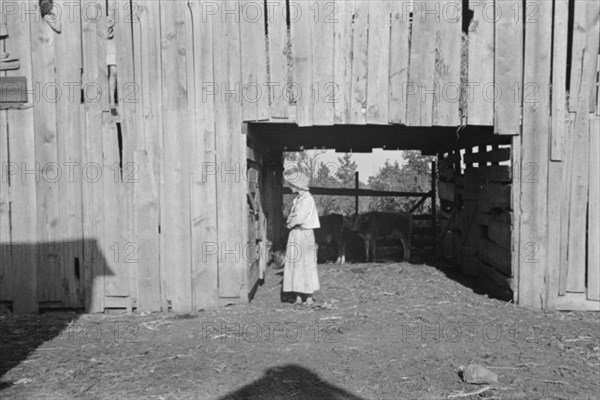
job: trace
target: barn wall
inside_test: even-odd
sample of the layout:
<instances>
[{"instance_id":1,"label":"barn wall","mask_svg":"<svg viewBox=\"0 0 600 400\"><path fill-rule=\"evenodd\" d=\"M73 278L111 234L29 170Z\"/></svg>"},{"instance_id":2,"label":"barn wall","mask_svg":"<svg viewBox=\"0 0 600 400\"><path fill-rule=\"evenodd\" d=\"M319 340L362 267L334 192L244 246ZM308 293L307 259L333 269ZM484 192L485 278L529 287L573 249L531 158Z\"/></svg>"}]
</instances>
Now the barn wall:
<instances>
[{"instance_id":1,"label":"barn wall","mask_svg":"<svg viewBox=\"0 0 600 400\"><path fill-rule=\"evenodd\" d=\"M597 307L598 301L598 202L597 151L598 100L597 84L599 22L597 1L576 1L573 27L565 23L570 9L565 1L527 0L517 19L511 2L467 1L473 17L461 31L465 11L439 22L423 9L415 9L411 19L403 2L338 1L297 3L287 27L285 2L267 0L267 13L255 2L147 1L111 0L107 1L55 2L61 11L62 33L55 33L39 16L36 1L2 1L8 36L2 42L5 51L21 62L19 68L0 71L3 77L27 77L29 92L26 107L4 102L0 111L0 233L0 300L19 312L33 312L41 308L76 307L98 312L108 308L189 311L230 301L246 301L253 281L243 254L250 226L246 181L247 139L242 122L275 121L310 126L389 124L430 127L457 127L462 124L493 126L496 134L513 136L512 183L492 181L477 161L454 177L455 194L463 191L466 208L459 208L460 230L455 221L446 241L455 241L473 207L486 205L481 197L512 184L512 220L514 245L510 272L502 276L520 304L540 308ZM490 241L502 230L492 209L487 206L474 221L478 238ZM453 246L472 259L465 272L485 265L492 282L503 267L484 257L478 244L475 258L462 243ZM535 183L514 179L536 170ZM487 12L495 3L502 11L494 21ZM281 181L279 166L272 166L273 182ZM469 90L451 91L467 82L478 83ZM529 249L535 249L534 263L526 262ZM537 9L534 21L525 10Z\"/></svg>"},{"instance_id":2,"label":"barn wall","mask_svg":"<svg viewBox=\"0 0 600 400\"><path fill-rule=\"evenodd\" d=\"M464 275L477 278L480 286L487 292L499 298L512 299L514 288L514 273L516 266L512 257L513 237L513 212L512 199L513 179L510 146L484 145L456 150L439 156L439 193L442 209L440 214L441 236L441 253L444 258L458 265Z\"/></svg>"}]
</instances>

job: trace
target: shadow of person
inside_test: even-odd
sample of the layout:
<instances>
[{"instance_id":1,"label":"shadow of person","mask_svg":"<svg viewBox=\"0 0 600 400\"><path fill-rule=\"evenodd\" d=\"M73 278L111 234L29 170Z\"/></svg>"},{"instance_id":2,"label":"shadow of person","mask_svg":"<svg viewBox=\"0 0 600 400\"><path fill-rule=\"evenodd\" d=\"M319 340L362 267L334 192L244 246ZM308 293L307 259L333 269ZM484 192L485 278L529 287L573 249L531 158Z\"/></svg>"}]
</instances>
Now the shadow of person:
<instances>
[{"instance_id":1,"label":"shadow of person","mask_svg":"<svg viewBox=\"0 0 600 400\"><path fill-rule=\"evenodd\" d=\"M284 399L292 398L296 400L309 400L317 399L340 400L361 400L363 399L341 388L326 382L317 375L309 370L299 365L291 364L266 369L263 377L243 387L220 398L219 400L235 400Z\"/></svg>"}]
</instances>

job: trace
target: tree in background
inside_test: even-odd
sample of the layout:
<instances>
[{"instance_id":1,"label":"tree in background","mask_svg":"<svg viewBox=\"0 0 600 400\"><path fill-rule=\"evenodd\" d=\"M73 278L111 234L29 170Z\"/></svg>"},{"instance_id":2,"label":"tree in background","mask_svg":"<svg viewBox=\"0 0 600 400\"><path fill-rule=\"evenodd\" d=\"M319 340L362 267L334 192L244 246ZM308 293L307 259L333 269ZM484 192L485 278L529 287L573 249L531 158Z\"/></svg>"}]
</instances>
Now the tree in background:
<instances>
[{"instance_id":1,"label":"tree in background","mask_svg":"<svg viewBox=\"0 0 600 400\"><path fill-rule=\"evenodd\" d=\"M420 151L416 150L403 151L406 162L401 166L397 162L391 163L387 160L375 176L369 177L369 187L374 190L413 192L427 192L431 190L431 162L434 157L429 157L421 156ZM405 198L383 197L372 199L369 204L369 209L375 211L410 211L415 204L421 199L417 198ZM425 214L431 212L431 205L428 200L416 210L416 214Z\"/></svg>"},{"instance_id":2,"label":"tree in background","mask_svg":"<svg viewBox=\"0 0 600 400\"><path fill-rule=\"evenodd\" d=\"M343 188L354 187L354 175L358 167L355 161L352 160L350 153L346 153L335 162L326 162L319 160L325 151L310 152L291 152L285 153L284 165L286 173L291 173L295 171L301 171L307 174L311 179L309 186L335 188ZM347 196L326 196L321 195L314 196L316 205L320 215L325 215L335 213L346 215L354 214L354 198ZM284 214L287 215L291 209L291 207L294 196L287 194L284 198ZM362 183L362 187L366 186Z\"/></svg>"},{"instance_id":3,"label":"tree in background","mask_svg":"<svg viewBox=\"0 0 600 400\"><path fill-rule=\"evenodd\" d=\"M367 185L359 181L359 188L367 188L375 190L413 192L428 192L431 188L431 162L435 158L421 156L420 151L404 151L405 162L402 166L397 162L391 163L387 159L375 176L369 177ZM310 186L336 188L351 188L355 186L354 177L358 167L356 162L352 160L352 154L346 153L335 162L325 163L319 159L326 151L308 152L286 152L284 162L285 172L303 171L311 178ZM373 198L361 197L359 201L359 212L372 211L410 211L420 198L412 198L378 197ZM325 196L314 196L319 215L324 215L335 213L350 215L355 211L354 198L350 196ZM291 209L293 195L284 195L284 214L287 215ZM428 200L416 210L416 214L426 214L431 212L431 206Z\"/></svg>"}]
</instances>

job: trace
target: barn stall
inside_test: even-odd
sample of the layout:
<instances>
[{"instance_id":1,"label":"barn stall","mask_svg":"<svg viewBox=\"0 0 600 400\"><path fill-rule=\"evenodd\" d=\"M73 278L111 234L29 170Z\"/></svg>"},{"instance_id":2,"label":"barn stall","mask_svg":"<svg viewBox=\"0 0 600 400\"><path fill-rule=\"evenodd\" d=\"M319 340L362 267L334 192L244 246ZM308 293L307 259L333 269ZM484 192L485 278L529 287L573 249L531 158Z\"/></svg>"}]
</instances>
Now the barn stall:
<instances>
[{"instance_id":1,"label":"barn stall","mask_svg":"<svg viewBox=\"0 0 600 400\"><path fill-rule=\"evenodd\" d=\"M439 237L443 255L453 260L466 275L476 276L487 291L531 308L596 309L600 306L598 170L598 5L593 1L440 1L430 10L424 2L358 1L148 1L55 1L60 33L42 20L37 2L2 1L2 47L8 63L2 64L2 109L0 113L0 302L18 314L71 307L94 313L113 309L187 312L234 302L250 301L266 262L267 244L281 237L282 151L329 147L342 151L369 151L373 148L417 149L439 156L439 195L443 205Z\"/></svg>"}]
</instances>

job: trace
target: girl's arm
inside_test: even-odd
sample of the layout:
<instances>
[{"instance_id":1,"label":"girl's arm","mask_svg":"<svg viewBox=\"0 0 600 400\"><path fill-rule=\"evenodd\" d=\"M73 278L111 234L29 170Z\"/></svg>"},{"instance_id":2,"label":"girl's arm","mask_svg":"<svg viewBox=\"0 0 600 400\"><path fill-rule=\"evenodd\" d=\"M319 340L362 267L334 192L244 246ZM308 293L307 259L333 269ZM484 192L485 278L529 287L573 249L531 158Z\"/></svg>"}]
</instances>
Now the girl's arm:
<instances>
[{"instance_id":1,"label":"girl's arm","mask_svg":"<svg viewBox=\"0 0 600 400\"><path fill-rule=\"evenodd\" d=\"M294 227L298 225L302 225L306 220L309 215L311 209L310 207L310 203L308 198L303 198L305 199L299 200L292 212L289 216L287 221L287 225L288 229L292 229Z\"/></svg>"}]
</instances>

